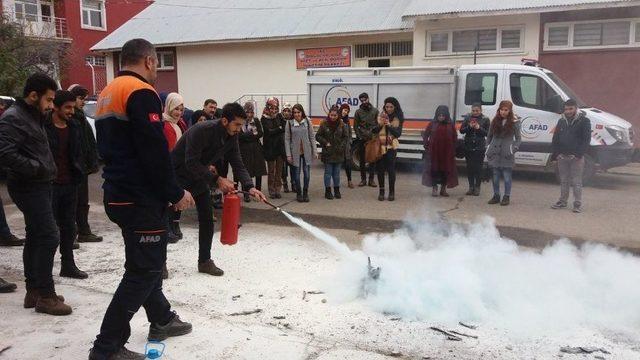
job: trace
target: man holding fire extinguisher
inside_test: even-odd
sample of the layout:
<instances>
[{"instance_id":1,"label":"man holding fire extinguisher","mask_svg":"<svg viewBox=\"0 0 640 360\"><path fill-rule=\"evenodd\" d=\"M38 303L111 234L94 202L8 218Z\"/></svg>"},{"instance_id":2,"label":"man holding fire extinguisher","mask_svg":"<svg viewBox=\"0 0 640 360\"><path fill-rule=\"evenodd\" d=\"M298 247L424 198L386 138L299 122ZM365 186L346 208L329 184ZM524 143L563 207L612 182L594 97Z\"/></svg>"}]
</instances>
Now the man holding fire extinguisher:
<instances>
[{"instance_id":1,"label":"man holding fire extinguisher","mask_svg":"<svg viewBox=\"0 0 640 360\"><path fill-rule=\"evenodd\" d=\"M198 268L199 272L221 277L225 272L216 266L211 257L211 252L214 230L213 212L210 192L210 188L215 185L225 194L236 191L234 183L228 179L217 174L213 165L221 160L228 161L232 168L234 176L240 180L243 189L248 189L251 196L260 201L266 200L264 194L256 189L248 172L245 167L240 154L239 145L239 136L247 116L242 106L236 103L227 103L222 110L222 117L217 121L207 121L196 124L185 132L176 145L172 153L173 164L179 185L191 192L194 198L198 215L199 231L199 245Z\"/></svg>"}]
</instances>

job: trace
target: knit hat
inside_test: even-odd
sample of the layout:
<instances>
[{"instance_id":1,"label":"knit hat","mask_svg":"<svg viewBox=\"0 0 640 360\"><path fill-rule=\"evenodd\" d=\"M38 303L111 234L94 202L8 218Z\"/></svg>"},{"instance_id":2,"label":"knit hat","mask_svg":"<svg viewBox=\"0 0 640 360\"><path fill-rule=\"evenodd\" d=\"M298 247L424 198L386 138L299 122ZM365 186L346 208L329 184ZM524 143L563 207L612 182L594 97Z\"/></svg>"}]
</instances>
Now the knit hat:
<instances>
[{"instance_id":1,"label":"knit hat","mask_svg":"<svg viewBox=\"0 0 640 360\"><path fill-rule=\"evenodd\" d=\"M76 97L85 97L88 95L89 91L84 87L78 84L73 84L67 89Z\"/></svg>"},{"instance_id":2,"label":"knit hat","mask_svg":"<svg viewBox=\"0 0 640 360\"><path fill-rule=\"evenodd\" d=\"M267 99L266 104L269 105L274 105L278 107L279 107L279 100L275 97L271 97Z\"/></svg>"},{"instance_id":3,"label":"knit hat","mask_svg":"<svg viewBox=\"0 0 640 360\"><path fill-rule=\"evenodd\" d=\"M290 103L285 103L283 107L283 110L287 109L290 110L292 109L292 107Z\"/></svg>"}]
</instances>

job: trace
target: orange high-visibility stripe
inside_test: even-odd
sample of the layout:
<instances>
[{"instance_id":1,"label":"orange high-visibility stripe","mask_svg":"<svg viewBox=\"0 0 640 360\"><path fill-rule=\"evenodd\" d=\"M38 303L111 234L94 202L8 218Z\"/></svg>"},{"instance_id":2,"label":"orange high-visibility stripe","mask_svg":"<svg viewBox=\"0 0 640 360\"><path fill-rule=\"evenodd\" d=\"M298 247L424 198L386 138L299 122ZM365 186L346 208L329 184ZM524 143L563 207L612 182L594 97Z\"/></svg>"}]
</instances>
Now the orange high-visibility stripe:
<instances>
[{"instance_id":1,"label":"orange high-visibility stripe","mask_svg":"<svg viewBox=\"0 0 640 360\"><path fill-rule=\"evenodd\" d=\"M137 90L146 89L152 90L157 95L156 90L149 84L131 75L125 75L117 77L103 89L97 101L96 120L112 117L114 117L120 120L128 120L126 113L127 102L131 94Z\"/></svg>"}]
</instances>

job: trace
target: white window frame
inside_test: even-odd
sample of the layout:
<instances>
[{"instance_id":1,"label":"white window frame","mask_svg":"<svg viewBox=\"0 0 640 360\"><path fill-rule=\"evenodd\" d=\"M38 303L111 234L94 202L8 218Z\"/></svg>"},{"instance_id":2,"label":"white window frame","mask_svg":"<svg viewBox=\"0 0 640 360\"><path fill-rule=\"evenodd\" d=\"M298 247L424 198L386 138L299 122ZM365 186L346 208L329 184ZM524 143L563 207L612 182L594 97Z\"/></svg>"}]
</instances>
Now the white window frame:
<instances>
[{"instance_id":1,"label":"white window frame","mask_svg":"<svg viewBox=\"0 0 640 360\"><path fill-rule=\"evenodd\" d=\"M83 5L83 0L79 0L80 12L80 20L81 28L84 29L94 30L107 31L107 26L106 5L106 1L104 0L95 0L101 2L102 6L102 10L101 12L102 18L102 22L103 26L102 27L98 27L89 25L85 25L83 19L83 12L85 9ZM96 11L93 9L87 9L87 11Z\"/></svg>"},{"instance_id":2,"label":"white window frame","mask_svg":"<svg viewBox=\"0 0 640 360\"><path fill-rule=\"evenodd\" d=\"M524 48L526 25L505 25L503 26L471 27L469 28L460 28L441 30L427 30L426 35L426 45L425 56L428 57L455 56L464 56L473 55L474 51L460 52L453 52L453 33L460 31L468 31L497 30L496 43L496 50L485 50L475 52L478 54L489 54L512 53L523 53ZM502 32L506 30L520 30L520 48L502 48ZM448 34L448 47L447 51L431 51L431 34Z\"/></svg>"},{"instance_id":3,"label":"white window frame","mask_svg":"<svg viewBox=\"0 0 640 360\"><path fill-rule=\"evenodd\" d=\"M640 27L640 18L617 18L613 19L593 20L583 21L561 22L556 22L546 23L544 27L544 38L543 51L560 51L604 49L631 48L640 47L640 39L636 39L635 36L636 27ZM624 21L629 21L631 25L629 31L630 31L629 44L625 45L610 45L588 46L574 46L574 27L578 24L597 24L613 22L621 22ZM568 44L559 46L549 46L549 29L553 27L564 27L562 26L569 27L568 40Z\"/></svg>"},{"instance_id":4,"label":"white window frame","mask_svg":"<svg viewBox=\"0 0 640 360\"><path fill-rule=\"evenodd\" d=\"M85 61L96 67L106 67L106 56L96 55L88 55L85 57ZM100 58L102 59L101 63L98 63L97 59Z\"/></svg>"},{"instance_id":5,"label":"white window frame","mask_svg":"<svg viewBox=\"0 0 640 360\"><path fill-rule=\"evenodd\" d=\"M162 51L157 51L158 63L157 70L166 71L168 71L175 70L175 66L176 58L174 51L168 50L160 50ZM162 55L171 55L173 59L173 66L165 66L163 62L164 62L164 56Z\"/></svg>"}]
</instances>

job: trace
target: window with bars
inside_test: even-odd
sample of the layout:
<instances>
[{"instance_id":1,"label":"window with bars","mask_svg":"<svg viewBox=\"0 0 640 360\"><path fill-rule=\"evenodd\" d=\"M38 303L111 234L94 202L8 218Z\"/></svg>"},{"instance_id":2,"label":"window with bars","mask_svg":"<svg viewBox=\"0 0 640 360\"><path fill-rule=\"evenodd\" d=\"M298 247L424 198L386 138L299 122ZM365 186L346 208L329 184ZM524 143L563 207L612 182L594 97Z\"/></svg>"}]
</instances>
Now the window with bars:
<instances>
[{"instance_id":1,"label":"window with bars","mask_svg":"<svg viewBox=\"0 0 640 360\"><path fill-rule=\"evenodd\" d=\"M387 42L363 44L357 44L354 46L355 52L355 58L359 59L372 58L381 58L393 56L411 56L413 53L413 40L408 40L406 41Z\"/></svg>"},{"instance_id":2,"label":"window with bars","mask_svg":"<svg viewBox=\"0 0 640 360\"><path fill-rule=\"evenodd\" d=\"M172 51L159 51L157 52L158 62L158 70L173 70L175 66L174 61L174 55Z\"/></svg>"},{"instance_id":3,"label":"window with bars","mask_svg":"<svg viewBox=\"0 0 640 360\"><path fill-rule=\"evenodd\" d=\"M104 56L98 56L90 55L85 57L85 61L90 64L94 66L102 67L106 66L106 57Z\"/></svg>"},{"instance_id":4,"label":"window with bars","mask_svg":"<svg viewBox=\"0 0 640 360\"><path fill-rule=\"evenodd\" d=\"M429 32L427 38L427 55L437 56L440 55L451 55L471 53L475 51L486 53L523 50L523 43L524 27L497 27L499 28L479 29L455 30L436 31Z\"/></svg>"},{"instance_id":5,"label":"window with bars","mask_svg":"<svg viewBox=\"0 0 640 360\"><path fill-rule=\"evenodd\" d=\"M633 46L639 46L640 42L640 22L636 19L617 19L613 20L566 23L550 23L545 26L545 41L544 45L545 49L556 50L587 49L592 48L626 47Z\"/></svg>"},{"instance_id":6,"label":"window with bars","mask_svg":"<svg viewBox=\"0 0 640 360\"><path fill-rule=\"evenodd\" d=\"M81 0L82 26L85 28L106 29L106 23L105 19L106 15L104 4L104 0Z\"/></svg>"}]
</instances>

